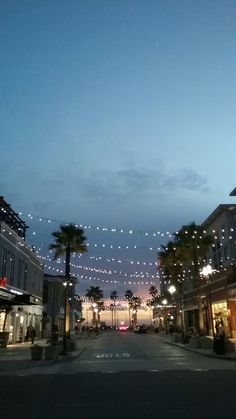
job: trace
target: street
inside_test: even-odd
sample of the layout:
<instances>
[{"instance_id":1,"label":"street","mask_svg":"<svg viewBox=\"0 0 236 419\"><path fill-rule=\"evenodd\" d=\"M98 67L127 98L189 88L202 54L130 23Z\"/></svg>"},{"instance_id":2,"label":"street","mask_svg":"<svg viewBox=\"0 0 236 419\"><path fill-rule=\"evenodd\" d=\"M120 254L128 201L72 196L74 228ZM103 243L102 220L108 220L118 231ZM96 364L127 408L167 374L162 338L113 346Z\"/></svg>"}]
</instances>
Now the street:
<instances>
[{"instance_id":1,"label":"street","mask_svg":"<svg viewBox=\"0 0 236 419\"><path fill-rule=\"evenodd\" d=\"M69 418L76 417L80 419L101 418L189 418L213 418L234 417L232 411L235 396L236 362L209 358L166 344L163 338L153 335L137 335L130 333L105 332L97 339L90 339L80 340L80 344L84 349L79 357L48 365L18 370L10 373L5 372L1 374L0 388L1 400L1 416L13 419L21 415L25 418L36 418L47 417Z\"/></svg>"}]
</instances>

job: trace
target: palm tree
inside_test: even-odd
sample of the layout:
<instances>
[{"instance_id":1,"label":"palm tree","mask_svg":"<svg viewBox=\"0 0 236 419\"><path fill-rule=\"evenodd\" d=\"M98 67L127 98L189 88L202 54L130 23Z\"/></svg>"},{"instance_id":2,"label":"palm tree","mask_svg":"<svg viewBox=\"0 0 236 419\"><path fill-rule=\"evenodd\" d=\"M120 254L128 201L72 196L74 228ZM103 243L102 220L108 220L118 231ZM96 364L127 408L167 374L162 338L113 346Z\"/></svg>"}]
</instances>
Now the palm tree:
<instances>
[{"instance_id":1,"label":"palm tree","mask_svg":"<svg viewBox=\"0 0 236 419\"><path fill-rule=\"evenodd\" d=\"M174 234L175 237L174 242L169 242L166 246L162 246L163 251L159 252L160 267L161 273L166 278L176 287L176 296L178 299L179 310L177 310L177 321L178 325L181 318L181 326L183 330L183 315L179 316L182 303L183 281L189 277L189 272L193 277L195 285L199 285L200 278L200 274L199 272L205 261L207 253L213 243L213 237L205 234L204 229L193 222L187 226L183 226L178 232ZM203 324L202 313L202 309L199 304L199 325L201 329ZM190 267L194 268L192 273Z\"/></svg>"},{"instance_id":2,"label":"palm tree","mask_svg":"<svg viewBox=\"0 0 236 419\"><path fill-rule=\"evenodd\" d=\"M93 313L93 326L96 326L97 324L96 314L96 310L99 310L100 304L101 302L103 307L103 292L100 288L99 286L93 287L95 286L92 286L88 289L87 290L86 297L90 298L92 303Z\"/></svg>"},{"instance_id":3,"label":"palm tree","mask_svg":"<svg viewBox=\"0 0 236 419\"><path fill-rule=\"evenodd\" d=\"M149 295L153 298L149 301L151 306L153 304L154 304L157 299L157 298L159 294L158 290L156 286L152 285L149 289Z\"/></svg>"},{"instance_id":4,"label":"palm tree","mask_svg":"<svg viewBox=\"0 0 236 419\"><path fill-rule=\"evenodd\" d=\"M69 312L68 302L67 300L71 274L70 269L70 258L72 252L77 253L83 253L87 251L87 248L85 243L86 239L83 229L76 227L73 223L68 225L61 225L60 230L52 233L52 235L56 242L49 245L49 249L54 250L54 260L55 260L62 256L65 256L65 278L66 280L64 306L64 323L63 346L63 354L66 354L66 347L67 327L68 329L68 337L69 333L70 325L67 325L67 311Z\"/></svg>"},{"instance_id":5,"label":"palm tree","mask_svg":"<svg viewBox=\"0 0 236 419\"><path fill-rule=\"evenodd\" d=\"M125 298L128 302L129 312L129 325L131 328L131 316L130 316L131 302L133 297L133 293L131 289L130 291L129 288L125 293Z\"/></svg>"},{"instance_id":6,"label":"palm tree","mask_svg":"<svg viewBox=\"0 0 236 419\"><path fill-rule=\"evenodd\" d=\"M185 255L187 264L193 266L193 275L191 281L193 278L193 285L199 287L201 280L200 271L206 261L206 256L214 242L214 238L210 235L206 235L203 227L195 224L193 221L191 224L182 227L180 231L175 234L176 240L184 250ZM200 297L201 289L199 288L199 296L198 300L199 308L198 326L200 330L204 329L204 325L202 305L202 301Z\"/></svg>"},{"instance_id":7,"label":"palm tree","mask_svg":"<svg viewBox=\"0 0 236 419\"><path fill-rule=\"evenodd\" d=\"M195 221L190 224L182 227L175 235L175 241L180 244L180 247L184 250L186 263L193 265L193 271L195 284L199 286L200 274L200 270L204 263L206 259L206 255L214 242L214 237L206 234L203 227L195 224Z\"/></svg>"},{"instance_id":8,"label":"palm tree","mask_svg":"<svg viewBox=\"0 0 236 419\"><path fill-rule=\"evenodd\" d=\"M110 307L111 307L112 315L112 327L114 322L115 327L117 326L116 311L116 305L115 301L119 298L118 297L117 291L113 291L110 295L110 298L113 302ZM115 318L115 322L114 320Z\"/></svg>"},{"instance_id":9,"label":"palm tree","mask_svg":"<svg viewBox=\"0 0 236 419\"><path fill-rule=\"evenodd\" d=\"M55 260L62 256L65 256L65 276L67 280L70 279L70 259L71 253L82 253L87 252L87 248L85 243L86 239L83 229L76 227L73 223L68 225L60 225L60 231L53 232L52 235L55 239L55 243L49 244L49 249L54 250L54 260Z\"/></svg>"},{"instance_id":10,"label":"palm tree","mask_svg":"<svg viewBox=\"0 0 236 419\"><path fill-rule=\"evenodd\" d=\"M185 276L185 269L184 269L186 261L186 251L179 241L179 243L169 241L166 246L161 246L163 250L158 253L159 259L159 269L163 278L166 278L171 284L175 286L176 290L175 296L176 304L176 320L177 326L181 327L183 332L183 317L181 307L182 309L182 287ZM165 294L165 298L171 297L166 295Z\"/></svg>"},{"instance_id":11,"label":"palm tree","mask_svg":"<svg viewBox=\"0 0 236 419\"><path fill-rule=\"evenodd\" d=\"M133 322L134 328L137 324L137 315L138 309L141 305L141 297L135 296L133 296L131 302L131 307L133 311Z\"/></svg>"}]
</instances>

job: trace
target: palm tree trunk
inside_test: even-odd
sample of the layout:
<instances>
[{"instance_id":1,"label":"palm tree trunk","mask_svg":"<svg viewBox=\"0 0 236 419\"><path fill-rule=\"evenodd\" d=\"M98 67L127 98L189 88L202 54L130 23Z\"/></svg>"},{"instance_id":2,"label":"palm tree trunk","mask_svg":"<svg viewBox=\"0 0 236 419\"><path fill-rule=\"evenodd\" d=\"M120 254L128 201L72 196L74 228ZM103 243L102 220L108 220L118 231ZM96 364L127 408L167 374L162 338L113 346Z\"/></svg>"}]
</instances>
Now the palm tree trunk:
<instances>
[{"instance_id":1,"label":"palm tree trunk","mask_svg":"<svg viewBox=\"0 0 236 419\"><path fill-rule=\"evenodd\" d=\"M69 280L70 276L70 245L68 245L66 249L65 267L65 272L66 280Z\"/></svg>"},{"instance_id":2,"label":"palm tree trunk","mask_svg":"<svg viewBox=\"0 0 236 419\"><path fill-rule=\"evenodd\" d=\"M94 310L93 311L93 327L97 326L96 325L96 314Z\"/></svg>"}]
</instances>

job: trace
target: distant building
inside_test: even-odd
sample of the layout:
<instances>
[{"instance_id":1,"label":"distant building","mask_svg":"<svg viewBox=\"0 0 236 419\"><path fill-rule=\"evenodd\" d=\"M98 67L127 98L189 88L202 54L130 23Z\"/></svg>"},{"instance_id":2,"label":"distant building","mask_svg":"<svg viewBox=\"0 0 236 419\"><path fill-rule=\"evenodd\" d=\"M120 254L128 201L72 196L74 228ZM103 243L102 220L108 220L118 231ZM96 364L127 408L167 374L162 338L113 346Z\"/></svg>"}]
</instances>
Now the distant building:
<instances>
[{"instance_id":1,"label":"distant building","mask_svg":"<svg viewBox=\"0 0 236 419\"><path fill-rule=\"evenodd\" d=\"M9 204L0 196L0 333L3 329L6 309L12 307L8 315L5 330L9 332L9 343L20 342L24 341L26 333L27 326L32 325L36 331L36 337L41 337L42 312L43 308L42 303L43 275L43 269L36 255L30 246L25 243L25 235L27 227L24 221L22 221L18 214L13 211Z\"/></svg>"}]
</instances>

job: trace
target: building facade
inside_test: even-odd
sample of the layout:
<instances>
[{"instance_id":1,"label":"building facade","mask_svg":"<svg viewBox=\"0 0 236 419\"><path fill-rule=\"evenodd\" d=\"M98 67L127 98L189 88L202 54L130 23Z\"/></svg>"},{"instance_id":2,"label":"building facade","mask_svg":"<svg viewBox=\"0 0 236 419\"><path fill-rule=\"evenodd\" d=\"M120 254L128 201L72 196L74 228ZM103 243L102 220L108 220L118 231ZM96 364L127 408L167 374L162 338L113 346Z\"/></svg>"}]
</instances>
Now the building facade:
<instances>
[{"instance_id":1,"label":"building facade","mask_svg":"<svg viewBox=\"0 0 236 419\"><path fill-rule=\"evenodd\" d=\"M9 332L9 343L23 342L26 335L26 330L29 325L34 326L36 333L36 337L41 337L42 317L43 308L42 303L43 277L43 269L36 255L31 247L26 244L25 237L27 226L5 201L2 196L0 199L0 300L0 333L5 326L5 331ZM8 314L6 318L6 311Z\"/></svg>"},{"instance_id":2,"label":"building facade","mask_svg":"<svg viewBox=\"0 0 236 419\"><path fill-rule=\"evenodd\" d=\"M206 256L206 265L210 264L215 272L202 279L200 283L194 285L195 281L188 280L185 286L185 291L183 295L184 314L185 328L192 327L198 330L203 334L213 334L217 332L219 326L223 326L227 335L232 338L236 338L236 205L221 204L212 212L202 224L207 234L214 237L214 243Z\"/></svg>"},{"instance_id":3,"label":"building facade","mask_svg":"<svg viewBox=\"0 0 236 419\"><path fill-rule=\"evenodd\" d=\"M64 300L65 288L63 285L63 281L64 277L47 274L44 274L43 291L43 303L44 309L43 314L42 335L46 338L50 338L54 330L58 330L59 337L63 335L64 325Z\"/></svg>"}]
</instances>

